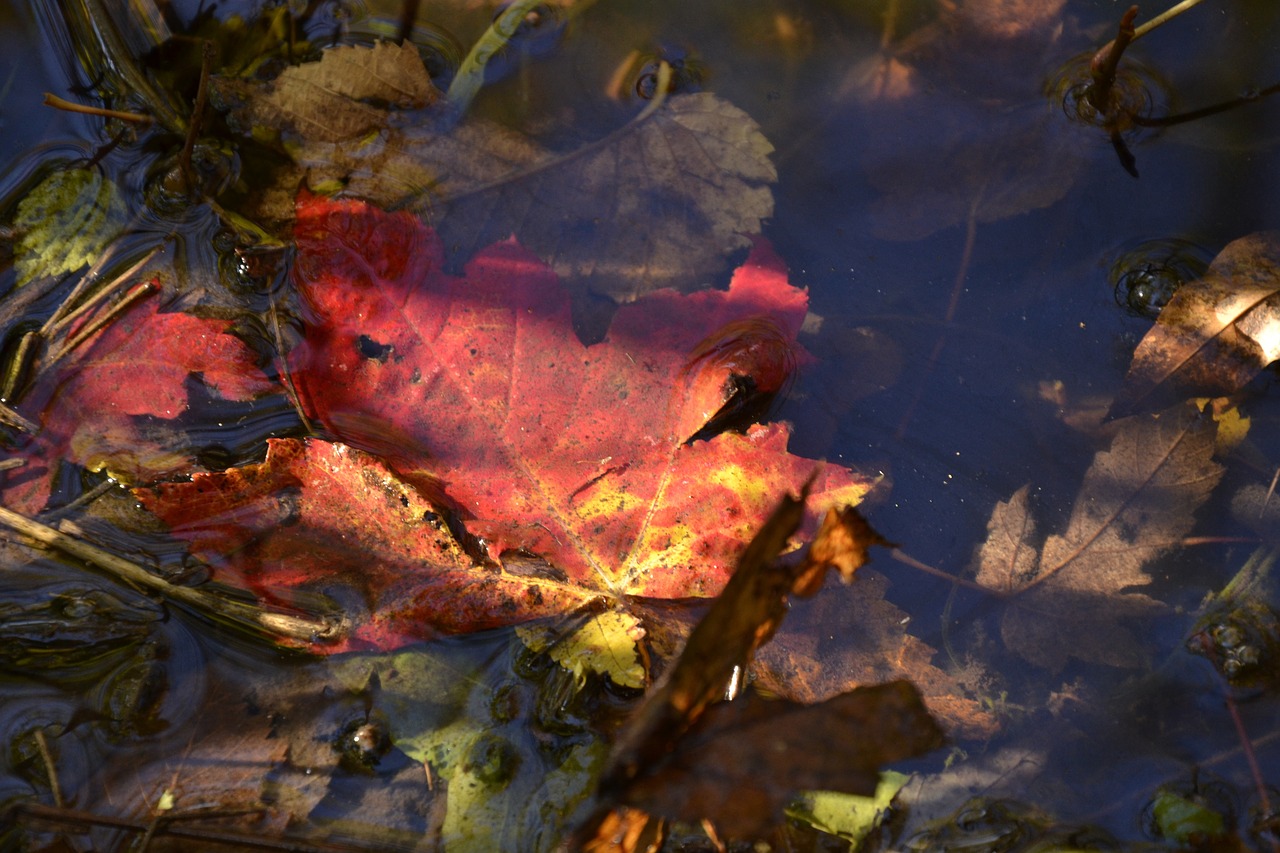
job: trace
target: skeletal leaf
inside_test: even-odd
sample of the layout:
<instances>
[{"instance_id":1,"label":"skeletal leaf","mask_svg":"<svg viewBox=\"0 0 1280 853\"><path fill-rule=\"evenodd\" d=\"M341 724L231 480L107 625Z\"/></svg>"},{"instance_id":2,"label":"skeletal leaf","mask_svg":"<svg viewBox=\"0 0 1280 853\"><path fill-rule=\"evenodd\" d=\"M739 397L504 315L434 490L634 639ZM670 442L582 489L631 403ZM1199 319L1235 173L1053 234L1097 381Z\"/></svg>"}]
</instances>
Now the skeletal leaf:
<instances>
[{"instance_id":1,"label":"skeletal leaf","mask_svg":"<svg viewBox=\"0 0 1280 853\"><path fill-rule=\"evenodd\" d=\"M1162 414L1131 419L1121 425L1108 450L1098 453L1083 480L1066 529L1039 544L1026 486L996 507L988 526L988 538L976 555L977 582L1011 599L1001 624L1005 645L1028 660L1058 671L1069 657L1120 666L1138 665L1144 659L1139 643L1119 620L1155 611L1160 605L1145 594L1129 590L1151 582L1143 567L1176 546L1192 525L1194 512L1215 486L1223 470L1213 459L1215 423L1189 405Z\"/></svg>"}]
</instances>

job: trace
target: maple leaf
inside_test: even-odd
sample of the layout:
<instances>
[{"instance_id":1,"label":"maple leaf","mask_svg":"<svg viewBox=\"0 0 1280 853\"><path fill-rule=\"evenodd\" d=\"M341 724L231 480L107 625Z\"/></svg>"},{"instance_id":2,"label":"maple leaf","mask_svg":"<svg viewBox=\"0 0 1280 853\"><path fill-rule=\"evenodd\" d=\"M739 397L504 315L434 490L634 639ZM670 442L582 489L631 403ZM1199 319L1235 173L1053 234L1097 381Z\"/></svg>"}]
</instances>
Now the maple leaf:
<instances>
[{"instance_id":1,"label":"maple leaf","mask_svg":"<svg viewBox=\"0 0 1280 853\"><path fill-rule=\"evenodd\" d=\"M1142 567L1177 545L1193 523L1193 513L1215 487L1223 468L1213 461L1215 424L1189 404L1156 417L1141 417L1123 421L1108 450L1099 452L1086 473L1065 531L1048 537L1040 548L1029 500L1029 485L1018 490L1009 501L997 503L988 525L988 538L976 554L977 582L1013 600L1002 619L1002 635L1007 646L1031 662L1059 671L1069 657L1120 666L1135 666L1143 661L1138 642L1117 620L1153 612L1159 604L1147 595L1126 590L1151 582Z\"/></svg>"},{"instance_id":2,"label":"maple leaf","mask_svg":"<svg viewBox=\"0 0 1280 853\"><path fill-rule=\"evenodd\" d=\"M512 242L495 245L472 261L463 279L442 273L440 240L409 214L386 214L364 203L303 197L298 206L295 282L308 307L306 341L289 356L305 407L343 441L375 451L407 480L424 471L439 480L471 533L483 539L495 561L515 551L535 554L571 581L612 595L714 596L777 495L804 483L816 463L786 453L789 428L778 423L690 442L743 383L767 393L786 381L807 297L789 284L777 258L761 244L735 276L728 291L657 292L619 311L604 342L584 347L572 333L568 296L548 268ZM828 464L819 476L811 507L856 503L874 483L868 477ZM389 427L394 441L378 437Z\"/></svg>"},{"instance_id":3,"label":"maple leaf","mask_svg":"<svg viewBox=\"0 0 1280 853\"><path fill-rule=\"evenodd\" d=\"M1260 232L1231 242L1213 261L1204 277L1181 286L1161 311L1157 321L1137 346L1123 389L1110 410L1111 418L1157 409L1181 399L1199 396L1226 396L1241 389L1266 366L1280 358L1280 232Z\"/></svg>"},{"instance_id":4,"label":"maple leaf","mask_svg":"<svg viewBox=\"0 0 1280 853\"><path fill-rule=\"evenodd\" d=\"M764 393L784 386L796 356L794 341L807 301L762 247L725 292L654 294L620 311L607 340L587 348L572 333L567 296L546 267L509 242L478 257L465 280L441 272L438 240L411 216L384 213L361 202L335 202L306 197L300 203L296 281L309 309L305 343L289 355L304 406L350 447L321 441L271 440L266 462L135 491L139 498L224 579L246 585L265 598L289 603L301 587L358 590L358 605L339 595L354 626L345 640L316 649L329 652L355 647L397 648L406 642L561 615L627 595L666 598L716 595L778 494L806 480L816 463L787 454L785 425L758 426L692 441L745 386ZM811 508L857 502L874 481L837 466L824 467ZM464 552L444 520L459 515L467 537L480 537L484 554Z\"/></svg>"},{"instance_id":5,"label":"maple leaf","mask_svg":"<svg viewBox=\"0 0 1280 853\"><path fill-rule=\"evenodd\" d=\"M5 504L31 512L41 509L49 494L50 465L62 458L94 470L107 469L125 481L151 480L194 467L187 438L170 423L188 409L187 380L194 376L224 400L246 401L279 389L258 367L253 350L227 331L231 322L177 313L160 313L160 299L153 297L127 310L74 350L40 369L37 384L23 397L19 409L41 425L40 433L25 450L30 464L5 474ZM71 326L73 336L81 326Z\"/></svg>"}]
</instances>

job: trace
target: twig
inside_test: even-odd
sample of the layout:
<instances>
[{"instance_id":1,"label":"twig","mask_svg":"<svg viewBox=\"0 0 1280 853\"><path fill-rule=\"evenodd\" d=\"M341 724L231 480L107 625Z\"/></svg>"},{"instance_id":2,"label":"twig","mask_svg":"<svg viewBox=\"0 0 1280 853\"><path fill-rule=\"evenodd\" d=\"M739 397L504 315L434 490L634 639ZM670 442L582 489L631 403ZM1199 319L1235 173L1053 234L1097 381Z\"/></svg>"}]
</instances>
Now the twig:
<instances>
[{"instance_id":1,"label":"twig","mask_svg":"<svg viewBox=\"0 0 1280 853\"><path fill-rule=\"evenodd\" d=\"M206 106L208 81L215 58L215 48L213 42L206 39L202 44L202 62L195 103L179 160L179 166L189 194L199 185L192 165L192 156L197 138L201 129Z\"/></svg>"},{"instance_id":2,"label":"twig","mask_svg":"<svg viewBox=\"0 0 1280 853\"><path fill-rule=\"evenodd\" d=\"M20 457L11 457L11 458L0 460L0 471L5 471L23 467L27 464L27 460Z\"/></svg>"},{"instance_id":3,"label":"twig","mask_svg":"<svg viewBox=\"0 0 1280 853\"><path fill-rule=\"evenodd\" d=\"M270 634L307 643L322 640L340 639L346 629L346 625L335 625L319 617L313 618L271 611L259 606L243 603L196 588L172 584L135 563L77 537L83 533L72 523L63 520L56 529L0 506L0 524L13 530L42 545L89 563L136 587L150 590L178 603L212 616L230 617Z\"/></svg>"},{"instance_id":4,"label":"twig","mask_svg":"<svg viewBox=\"0 0 1280 853\"><path fill-rule=\"evenodd\" d=\"M39 752L46 769L46 774L49 780L51 794L57 807L61 807L65 805L58 777L56 766L49 748L43 729L38 727L32 732Z\"/></svg>"},{"instance_id":5,"label":"twig","mask_svg":"<svg viewBox=\"0 0 1280 853\"><path fill-rule=\"evenodd\" d=\"M113 257L110 253L106 253L90 268L42 327L40 331L46 338L52 338L67 325L88 311L115 288L138 273L160 250L162 246L156 246L141 259L114 278L93 298L81 304L77 304L81 295L95 283L101 270Z\"/></svg>"},{"instance_id":6,"label":"twig","mask_svg":"<svg viewBox=\"0 0 1280 853\"><path fill-rule=\"evenodd\" d=\"M3 388L0 388L0 400L6 403L14 399L15 395L25 376L34 352L34 344L40 337L39 332L35 330L27 330L22 336L12 359L6 369Z\"/></svg>"},{"instance_id":7,"label":"twig","mask_svg":"<svg viewBox=\"0 0 1280 853\"><path fill-rule=\"evenodd\" d=\"M0 422L8 424L31 434L37 433L40 429L39 425L29 420L7 405L0 403Z\"/></svg>"},{"instance_id":8,"label":"twig","mask_svg":"<svg viewBox=\"0 0 1280 853\"><path fill-rule=\"evenodd\" d=\"M1138 7L1134 4L1122 16L1116 37L1095 54L1090 64L1092 83L1087 89L1085 97L1098 114L1105 117L1111 113L1110 97L1119 63L1125 50L1135 37L1134 21L1138 13Z\"/></svg>"},{"instance_id":9,"label":"twig","mask_svg":"<svg viewBox=\"0 0 1280 853\"><path fill-rule=\"evenodd\" d=\"M43 104L65 111L115 119L128 122L142 124L150 124L154 122L153 117L143 114L109 109L78 104L64 99L49 92L43 92Z\"/></svg>"},{"instance_id":10,"label":"twig","mask_svg":"<svg viewBox=\"0 0 1280 853\"><path fill-rule=\"evenodd\" d=\"M1203 0L1183 0L1159 15L1136 28L1131 39L1135 41L1161 25L1199 4Z\"/></svg>"}]
</instances>

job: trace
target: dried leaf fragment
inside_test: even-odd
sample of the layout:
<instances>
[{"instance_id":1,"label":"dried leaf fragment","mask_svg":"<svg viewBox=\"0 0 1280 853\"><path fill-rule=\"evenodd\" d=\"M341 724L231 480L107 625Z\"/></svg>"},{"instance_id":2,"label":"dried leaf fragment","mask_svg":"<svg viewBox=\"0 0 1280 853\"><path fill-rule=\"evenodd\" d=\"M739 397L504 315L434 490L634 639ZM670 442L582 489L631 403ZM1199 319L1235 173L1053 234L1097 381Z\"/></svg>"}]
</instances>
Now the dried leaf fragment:
<instances>
[{"instance_id":1,"label":"dried leaf fragment","mask_svg":"<svg viewBox=\"0 0 1280 853\"><path fill-rule=\"evenodd\" d=\"M1266 366L1280 358L1280 232L1258 232L1231 242L1214 260L1202 279L1182 285L1162 310L1154 327L1145 335L1136 350L1123 389L1109 412L1111 418L1157 409L1183 398L1227 396L1241 389Z\"/></svg>"},{"instance_id":2,"label":"dried leaf fragment","mask_svg":"<svg viewBox=\"0 0 1280 853\"><path fill-rule=\"evenodd\" d=\"M1012 599L1001 623L1006 645L1029 661L1057 670L1071 657L1119 666L1139 665L1143 658L1139 643L1118 620L1154 611L1159 603L1144 594L1127 590L1151 582L1143 567L1177 545L1193 524L1193 514L1222 476L1222 467L1212 460L1216 428L1213 420L1187 404L1157 416L1136 417L1122 423L1108 450L1098 453L1083 480L1065 531L1049 536L1040 548L1028 499L1029 487L1022 487L1008 502L997 503L988 526L988 538L976 554L977 582Z\"/></svg>"}]
</instances>

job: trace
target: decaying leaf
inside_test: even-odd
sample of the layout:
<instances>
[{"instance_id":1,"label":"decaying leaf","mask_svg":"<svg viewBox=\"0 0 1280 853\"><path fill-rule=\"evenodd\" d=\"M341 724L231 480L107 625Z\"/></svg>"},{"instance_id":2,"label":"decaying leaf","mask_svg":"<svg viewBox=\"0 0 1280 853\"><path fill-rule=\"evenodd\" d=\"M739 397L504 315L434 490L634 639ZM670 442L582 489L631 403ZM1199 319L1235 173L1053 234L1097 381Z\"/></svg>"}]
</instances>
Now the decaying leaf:
<instances>
[{"instance_id":1,"label":"decaying leaf","mask_svg":"<svg viewBox=\"0 0 1280 853\"><path fill-rule=\"evenodd\" d=\"M106 178L100 169L86 166L54 170L19 203L13 225L22 236L14 252L19 287L39 277L56 277L79 269L93 262L123 226L126 214L124 202L114 183Z\"/></svg>"},{"instance_id":2,"label":"decaying leaf","mask_svg":"<svg viewBox=\"0 0 1280 853\"><path fill-rule=\"evenodd\" d=\"M1214 488L1223 470L1213 459L1215 428L1214 421L1187 404L1159 415L1133 418L1122 422L1108 450L1098 453L1085 476L1065 530L1040 543L1026 485L1008 501L997 504L988 526L988 538L976 554L977 582L1011 599L1002 621L1002 637L1009 648L1030 661L1058 671L1071 658L1120 666L1138 666L1144 657L1138 641L1120 622L1158 609L1158 602L1132 589L1151 582L1143 567L1177 545L1193 524L1193 514Z\"/></svg>"},{"instance_id":3,"label":"decaying leaf","mask_svg":"<svg viewBox=\"0 0 1280 853\"><path fill-rule=\"evenodd\" d=\"M773 148L747 113L709 92L670 96L658 109L597 141L569 151L551 151L495 123L471 119L444 135L424 128L395 131L370 140L304 145L296 156L314 186L337 181L351 194L390 207L414 198L440 231L452 262L459 265L480 248L512 235L550 264L574 290L588 289L624 300L668 285L692 290L719 272L729 252L746 248L774 207L770 187L777 175L769 157Z\"/></svg>"},{"instance_id":4,"label":"decaying leaf","mask_svg":"<svg viewBox=\"0 0 1280 853\"><path fill-rule=\"evenodd\" d=\"M1043 101L1037 69L1061 31L1060 16L1063 0L1020 0L1016 3L981 0L945 5L941 20L909 35L891 51L856 68L845 86L873 116L861 159L871 181L883 194L872 205L872 231L888 240L918 240L956 224L993 222L1053 205L1067 193L1087 161L1088 147L1055 107Z\"/></svg>"},{"instance_id":5,"label":"decaying leaf","mask_svg":"<svg viewBox=\"0 0 1280 853\"><path fill-rule=\"evenodd\" d=\"M757 839L779 824L785 806L800 790L831 789L866 796L875 794L881 765L926 753L943 744L942 732L930 718L913 685L899 681L857 689L813 706L762 698L750 691L741 699L711 706L688 732L627 788L625 802L631 807L691 824L705 819L730 838Z\"/></svg>"},{"instance_id":6,"label":"decaying leaf","mask_svg":"<svg viewBox=\"0 0 1280 853\"><path fill-rule=\"evenodd\" d=\"M793 602L784 625L774 640L759 651L753 671L759 689L790 700L811 703L822 701L859 686L901 679L911 681L921 693L931 713L951 735L972 739L986 739L998 732L998 719L965 689L955 675L935 664L936 651L907 630L908 615L885 598L890 584L884 575L863 567L856 582L847 588L831 588L811 599Z\"/></svg>"},{"instance_id":7,"label":"decaying leaf","mask_svg":"<svg viewBox=\"0 0 1280 853\"><path fill-rule=\"evenodd\" d=\"M287 67L277 79L267 84L254 84L235 77L217 81L222 98L237 96L244 102L233 113L235 120L249 127L262 126L292 131L304 140L327 142L356 138L387 125L389 109L419 109L433 102L438 95L415 48L409 41L398 45L381 41L372 47L354 45L336 46L324 51L318 61Z\"/></svg>"},{"instance_id":8,"label":"decaying leaf","mask_svg":"<svg viewBox=\"0 0 1280 853\"><path fill-rule=\"evenodd\" d=\"M1159 314L1157 322L1137 346L1124 388L1109 412L1112 417L1154 410L1186 398L1227 396L1239 390L1269 364L1280 358L1280 232L1259 232L1231 242L1216 256L1204 278L1182 285Z\"/></svg>"},{"instance_id":9,"label":"decaying leaf","mask_svg":"<svg viewBox=\"0 0 1280 853\"><path fill-rule=\"evenodd\" d=\"M828 569L835 568L848 580L865 562L869 545L888 544L852 509L830 512L803 561L787 564L776 559L802 518L804 501L787 496L744 552L732 579L693 631L676 664L667 671L620 734L599 782L599 808L577 833L576 844L591 850L635 850L634 843L616 837L642 835L642 825L671 819L694 823L704 820L731 838L759 838L782 819L783 807L800 789L833 789L869 795L875 792L881 764L930 751L943 743L943 734L924 708L916 689L905 681L855 689L815 705L763 700L754 694L718 703L737 672L745 671L757 649L772 636L785 613L789 595L811 595ZM636 811L653 816L642 823Z\"/></svg>"},{"instance_id":10,"label":"decaying leaf","mask_svg":"<svg viewBox=\"0 0 1280 853\"><path fill-rule=\"evenodd\" d=\"M312 188L336 189L385 207L418 206L441 231L451 263L459 266L478 249L513 236L548 262L575 291L591 290L623 300L663 287L697 288L722 271L728 254L745 249L773 208L771 146L751 117L712 93L674 94L607 136L572 150L555 151L490 120L472 119L453 127L446 104L409 128L395 125L384 105L421 107L433 94L415 51L381 44L374 48L333 48L318 62L290 68L273 84L257 85L234 79L220 81L224 100L241 102L231 113L250 132L287 129L299 137L287 147ZM287 221L293 212L268 203L260 213L270 220ZM290 200L298 175L284 178Z\"/></svg>"}]
</instances>

